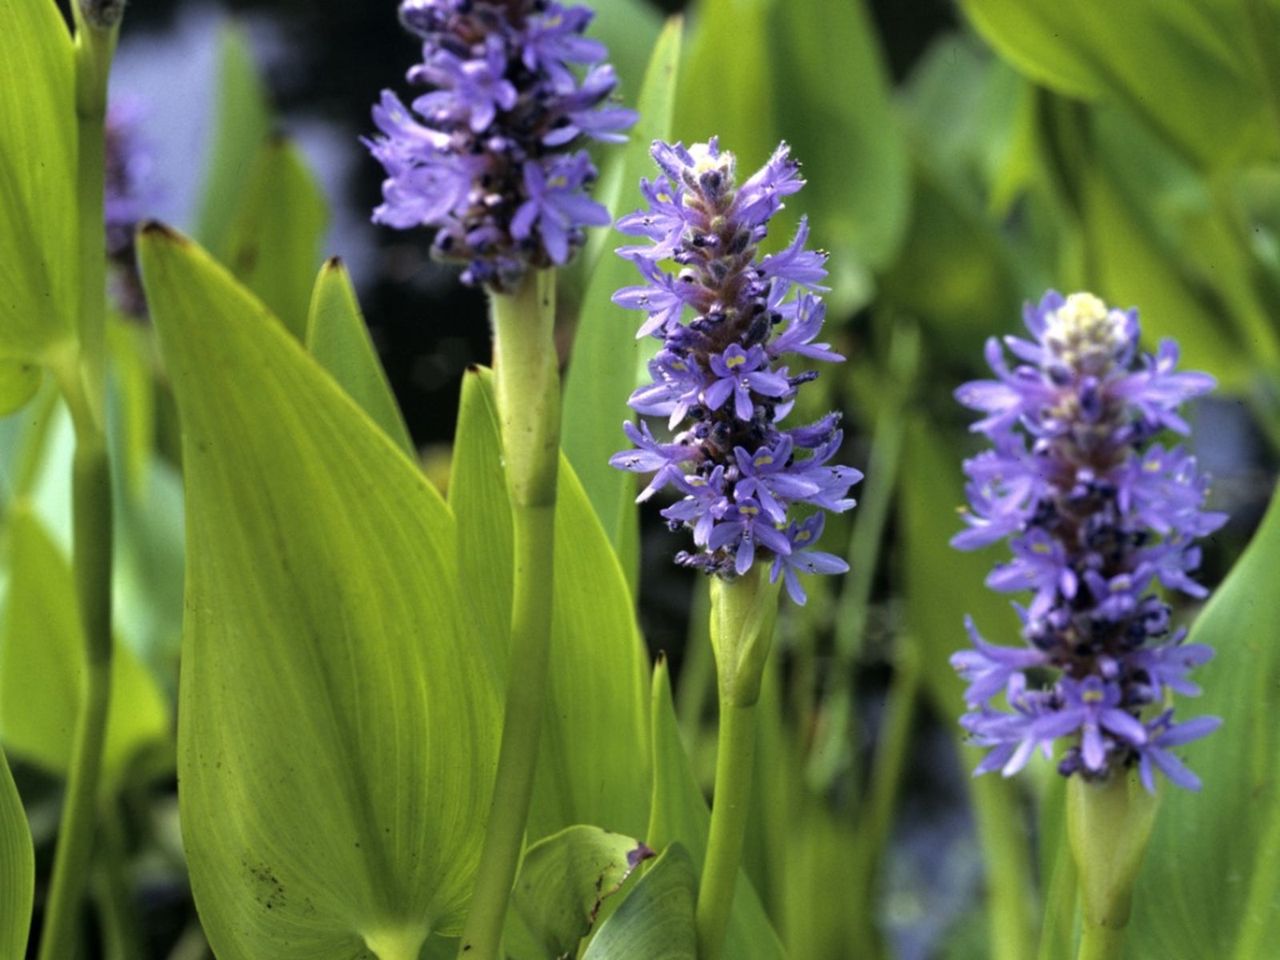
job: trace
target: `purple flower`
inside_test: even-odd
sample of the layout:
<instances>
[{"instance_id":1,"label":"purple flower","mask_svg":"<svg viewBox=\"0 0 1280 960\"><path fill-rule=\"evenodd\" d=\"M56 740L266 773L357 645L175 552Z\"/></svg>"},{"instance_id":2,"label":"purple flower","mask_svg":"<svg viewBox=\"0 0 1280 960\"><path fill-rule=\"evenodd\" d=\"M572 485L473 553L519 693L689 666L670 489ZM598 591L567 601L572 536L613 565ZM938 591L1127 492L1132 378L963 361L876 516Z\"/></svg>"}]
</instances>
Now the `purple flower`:
<instances>
[{"instance_id":1,"label":"purple flower","mask_svg":"<svg viewBox=\"0 0 1280 960\"><path fill-rule=\"evenodd\" d=\"M819 539L825 524L825 513L815 513L801 523L791 523L785 532L790 545L789 552L775 554L770 573L770 582L776 582L782 575L788 594L795 603L803 606L808 598L798 578L798 573L813 574L840 574L848 572L849 566L846 561L832 554L812 549L811 545Z\"/></svg>"},{"instance_id":2,"label":"purple flower","mask_svg":"<svg viewBox=\"0 0 1280 960\"><path fill-rule=\"evenodd\" d=\"M739 186L733 157L714 140L690 146L654 142L651 152L663 175L640 183L649 207L620 218L619 231L651 241L617 250L635 264L644 282L617 291L615 304L647 312L638 335L662 338L663 347L649 366L653 382L633 392L630 407L647 416L666 417L675 437L666 445L628 425L625 430L637 449L615 455L610 462L619 468L659 474L640 496L644 500L660 487L674 487L682 499L661 512L674 528L689 527L699 551L678 553L677 562L725 577L745 575L758 557L772 559L771 581L782 578L796 603L806 601L798 573L845 573L845 561L811 548L823 530L822 512L797 521L789 513L797 503L839 512L855 506L847 491L862 475L849 467L828 465L841 445L838 414L805 426L779 428L795 401L798 388L817 373L794 375L775 363L790 354L828 363L844 359L824 343L817 343L826 309L811 291L823 290L825 254L805 249L809 228L803 219L791 244L778 254L761 258L757 247L784 198L803 184L784 144L763 168ZM675 464L688 471L678 478ZM665 269L673 260L677 274Z\"/></svg>"},{"instance_id":3,"label":"purple flower","mask_svg":"<svg viewBox=\"0 0 1280 960\"><path fill-rule=\"evenodd\" d=\"M111 285L113 298L121 311L129 316L142 317L146 316L146 304L136 261L134 238L136 226L148 213L148 205L156 201L157 193L153 172L153 157L141 135L141 129L147 112L138 100L120 99L109 103L104 126L104 213L107 257L111 268Z\"/></svg>"},{"instance_id":4,"label":"purple flower","mask_svg":"<svg viewBox=\"0 0 1280 960\"><path fill-rule=\"evenodd\" d=\"M384 167L383 203L374 210L373 220L397 229L433 228L432 255L465 266L461 280L509 293L528 269L564 265L585 242L585 228L608 224L608 212L587 195L598 174L581 143L586 138L617 142L636 119L635 112L607 104L618 82L602 44L583 35L593 16L589 9L540 0L403 0L399 11L402 23L423 39L423 61L408 71L409 82L431 88L408 107L387 90L372 114L380 135L364 142Z\"/></svg>"},{"instance_id":5,"label":"purple flower","mask_svg":"<svg viewBox=\"0 0 1280 960\"><path fill-rule=\"evenodd\" d=\"M1217 529L1227 518L1203 509L1208 486L1188 452L1150 442L1159 431L1189 432L1178 407L1213 387L1208 375L1176 371L1177 347L1166 340L1153 358L1140 353L1138 313L1113 309L1088 293L1064 296L1052 291L1023 315L1033 339L988 340L986 357L996 379L970 382L956 391L957 400L984 415L972 428L990 438L994 447L965 462L970 508L953 546L970 550L1008 538L1013 556L987 578L993 590L1034 592L1033 601L1022 613L1024 648L1016 650L988 645L970 625L973 649L954 655L952 664L969 683L962 725L992 753L977 769L1016 772L1035 751L1060 738L1070 738L1058 770L1097 780L1136 764L1149 790L1155 768L1183 787L1199 784L1167 749L1212 731L1218 721L1205 717L1174 727L1169 710L1153 721L1147 716L1174 695L1200 692L1187 675L1213 655L1208 646L1182 643L1183 631L1169 638L1170 609L1153 590L1155 585L1200 599L1208 592L1189 576L1201 563L1196 539ZM1029 689L1028 669L1040 669L1042 687ZM1003 695L1008 711L991 702ZM1005 348L1018 362L1009 367Z\"/></svg>"}]
</instances>

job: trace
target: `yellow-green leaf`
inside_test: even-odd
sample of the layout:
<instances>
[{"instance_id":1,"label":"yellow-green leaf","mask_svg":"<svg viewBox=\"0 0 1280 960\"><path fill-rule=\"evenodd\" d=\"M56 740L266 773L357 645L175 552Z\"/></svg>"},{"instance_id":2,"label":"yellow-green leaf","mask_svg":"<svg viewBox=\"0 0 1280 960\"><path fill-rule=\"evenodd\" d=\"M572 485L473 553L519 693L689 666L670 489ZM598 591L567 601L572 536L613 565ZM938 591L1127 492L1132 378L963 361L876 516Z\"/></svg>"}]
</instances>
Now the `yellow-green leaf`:
<instances>
[{"instance_id":1,"label":"yellow-green leaf","mask_svg":"<svg viewBox=\"0 0 1280 960\"><path fill-rule=\"evenodd\" d=\"M70 767L74 729L83 697L82 682L85 646L70 563L26 501L12 503L7 524L9 583L0 640L0 734L9 751L56 774L65 775ZM169 710L154 680L129 648L116 641L112 665L110 710L104 759L103 791L115 790L128 763L140 750L165 740L169 733Z\"/></svg>"},{"instance_id":2,"label":"yellow-green leaf","mask_svg":"<svg viewBox=\"0 0 1280 960\"><path fill-rule=\"evenodd\" d=\"M247 177L228 230L224 261L238 278L255 293L297 339L305 339L312 288L328 218L327 201L298 148L285 138L271 138L261 146Z\"/></svg>"},{"instance_id":3,"label":"yellow-green leaf","mask_svg":"<svg viewBox=\"0 0 1280 960\"><path fill-rule=\"evenodd\" d=\"M139 240L143 277L182 419L188 550L179 726L180 806L193 888L202 923L220 960L364 956L364 948L387 957L415 956L429 932L459 932L480 850L496 753L497 687L460 612L452 514L413 465L257 301L193 243L155 224Z\"/></svg>"},{"instance_id":4,"label":"yellow-green leaf","mask_svg":"<svg viewBox=\"0 0 1280 960\"><path fill-rule=\"evenodd\" d=\"M317 277L312 295L306 333L306 344L309 351L366 413L412 458L415 450L402 416L365 324L350 276L342 262L336 256L325 263Z\"/></svg>"},{"instance_id":5,"label":"yellow-green leaf","mask_svg":"<svg viewBox=\"0 0 1280 960\"><path fill-rule=\"evenodd\" d=\"M18 360L0 360L0 418L19 411L35 394L42 383L43 372L39 366L29 362Z\"/></svg>"},{"instance_id":6,"label":"yellow-green leaf","mask_svg":"<svg viewBox=\"0 0 1280 960\"><path fill-rule=\"evenodd\" d=\"M43 359L54 346L73 337L77 281L76 124L72 43L54 0L0 0L0 358Z\"/></svg>"},{"instance_id":7,"label":"yellow-green leaf","mask_svg":"<svg viewBox=\"0 0 1280 960\"><path fill-rule=\"evenodd\" d=\"M678 844L672 844L662 855L592 941L584 956L584 960L696 960L696 938L694 922L694 906L696 895L696 876L693 863L687 851ZM747 955L727 951L724 956L747 960Z\"/></svg>"},{"instance_id":8,"label":"yellow-green leaf","mask_svg":"<svg viewBox=\"0 0 1280 960\"><path fill-rule=\"evenodd\" d=\"M542 840L526 852L512 896L512 904L545 957L549 960L575 954L582 939L595 927L605 901L616 894L639 865L654 855L653 851L636 839L588 825L575 825Z\"/></svg>"},{"instance_id":9,"label":"yellow-green leaf","mask_svg":"<svg viewBox=\"0 0 1280 960\"><path fill-rule=\"evenodd\" d=\"M228 251L229 232L237 205L230 199L241 196L251 167L270 131L272 120L265 89L244 31L232 24L222 28L220 39L217 103L212 141L196 232L202 244L223 259Z\"/></svg>"},{"instance_id":10,"label":"yellow-green leaf","mask_svg":"<svg viewBox=\"0 0 1280 960\"><path fill-rule=\"evenodd\" d=\"M0 956L18 958L25 956L32 910L34 886L34 855L29 827L21 799L17 791L4 754L0 750Z\"/></svg>"}]
</instances>

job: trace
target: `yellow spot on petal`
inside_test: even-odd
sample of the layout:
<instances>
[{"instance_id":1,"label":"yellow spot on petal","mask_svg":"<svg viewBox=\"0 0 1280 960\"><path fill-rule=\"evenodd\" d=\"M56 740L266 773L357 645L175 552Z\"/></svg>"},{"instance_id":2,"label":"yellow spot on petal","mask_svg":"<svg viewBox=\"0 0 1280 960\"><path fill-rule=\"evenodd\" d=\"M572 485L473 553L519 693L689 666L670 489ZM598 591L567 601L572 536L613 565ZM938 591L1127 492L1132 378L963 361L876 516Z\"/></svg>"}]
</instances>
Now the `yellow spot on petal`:
<instances>
[{"instance_id":1,"label":"yellow spot on petal","mask_svg":"<svg viewBox=\"0 0 1280 960\"><path fill-rule=\"evenodd\" d=\"M730 369L733 369L740 366L746 362L746 355L733 355L735 356L726 357L724 361L726 366Z\"/></svg>"}]
</instances>

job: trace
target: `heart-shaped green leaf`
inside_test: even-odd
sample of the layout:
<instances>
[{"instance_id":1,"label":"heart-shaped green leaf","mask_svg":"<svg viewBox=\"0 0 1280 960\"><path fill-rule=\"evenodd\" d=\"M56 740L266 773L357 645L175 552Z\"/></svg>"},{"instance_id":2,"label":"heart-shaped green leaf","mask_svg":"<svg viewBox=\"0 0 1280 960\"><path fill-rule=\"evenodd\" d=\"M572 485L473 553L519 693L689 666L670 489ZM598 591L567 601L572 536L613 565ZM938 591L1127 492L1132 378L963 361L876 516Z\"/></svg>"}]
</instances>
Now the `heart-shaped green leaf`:
<instances>
[{"instance_id":1,"label":"heart-shaped green leaf","mask_svg":"<svg viewBox=\"0 0 1280 960\"><path fill-rule=\"evenodd\" d=\"M696 877L693 863L687 851L678 844L672 844L661 856L592 941L582 960L696 960L696 937L694 923L694 906L696 895ZM746 959L747 955L726 950L725 956Z\"/></svg>"},{"instance_id":2,"label":"heart-shaped green leaf","mask_svg":"<svg viewBox=\"0 0 1280 960\"><path fill-rule=\"evenodd\" d=\"M0 750L0 956L19 958L24 956L29 933L34 891L34 852L27 818L4 754Z\"/></svg>"},{"instance_id":3,"label":"heart-shaped green leaf","mask_svg":"<svg viewBox=\"0 0 1280 960\"><path fill-rule=\"evenodd\" d=\"M72 43L54 0L0 0L0 165L0 312L0 358L39 360L73 337L77 282L76 124Z\"/></svg>"},{"instance_id":4,"label":"heart-shaped green leaf","mask_svg":"<svg viewBox=\"0 0 1280 960\"><path fill-rule=\"evenodd\" d=\"M9 751L60 776L70 769L75 722L82 704L85 642L79 616L71 565L25 499L11 503L7 528L9 583L0 640L0 732ZM129 648L116 642L112 665L112 692L104 757L103 792L115 790L129 761L144 747L163 741L169 736L169 710L153 679Z\"/></svg>"},{"instance_id":5,"label":"heart-shaped green leaf","mask_svg":"<svg viewBox=\"0 0 1280 960\"><path fill-rule=\"evenodd\" d=\"M1194 623L1188 642L1208 644L1217 650L1214 659L1197 671L1194 680L1204 688L1202 698L1181 701L1177 719L1185 720L1198 715L1217 715L1225 721L1219 731L1176 752L1205 784L1199 794L1163 785L1164 795L1144 867L1135 890L1127 956L1137 960L1177 957L1181 960L1250 960L1270 955L1280 935L1280 734L1275 723L1280 711L1280 647L1276 642L1276 625L1280 620L1280 595L1275 588L1276 571L1280 568L1280 495L1276 495L1254 540Z\"/></svg>"},{"instance_id":6,"label":"heart-shaped green leaf","mask_svg":"<svg viewBox=\"0 0 1280 960\"><path fill-rule=\"evenodd\" d=\"M186 602L179 724L180 802L193 888L205 930L221 960L364 956L366 947L384 960L414 958L429 932L458 933L478 858L496 754L497 685L460 616L453 524L449 510L416 468L250 294L187 239L152 224L139 240L143 276L182 421L188 536Z\"/></svg>"},{"instance_id":7,"label":"heart-shaped green leaf","mask_svg":"<svg viewBox=\"0 0 1280 960\"><path fill-rule=\"evenodd\" d=\"M550 686L528 835L539 839L576 823L590 823L633 836L640 835L647 820L649 795L648 748L647 655L633 616L633 603L618 562L571 466L562 456L558 488ZM472 608L476 639L487 638L491 659L505 674L510 617L512 539L510 510L501 463L501 444L489 374L476 369L465 377L449 497L457 518L460 571Z\"/></svg>"},{"instance_id":8,"label":"heart-shaped green leaf","mask_svg":"<svg viewBox=\"0 0 1280 960\"><path fill-rule=\"evenodd\" d=\"M365 324L349 274L340 260L334 257L322 266L313 289L306 333L306 347L320 364L328 370L353 400L412 458L415 454L414 446Z\"/></svg>"},{"instance_id":9,"label":"heart-shaped green leaf","mask_svg":"<svg viewBox=\"0 0 1280 960\"><path fill-rule=\"evenodd\" d=\"M638 840L588 825L574 825L537 843L526 852L511 902L548 960L576 954L580 942L594 927L604 902L619 891L628 878L640 864L655 854Z\"/></svg>"}]
</instances>

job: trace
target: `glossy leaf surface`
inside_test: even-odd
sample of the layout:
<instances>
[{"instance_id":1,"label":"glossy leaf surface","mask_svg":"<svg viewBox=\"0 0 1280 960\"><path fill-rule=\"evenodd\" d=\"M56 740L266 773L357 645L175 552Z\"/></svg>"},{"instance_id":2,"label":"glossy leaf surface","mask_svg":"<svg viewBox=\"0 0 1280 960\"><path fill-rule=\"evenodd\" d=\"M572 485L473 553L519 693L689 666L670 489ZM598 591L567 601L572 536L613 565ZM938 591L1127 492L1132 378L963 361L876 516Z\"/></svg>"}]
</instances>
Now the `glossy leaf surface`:
<instances>
[{"instance_id":1,"label":"glossy leaf surface","mask_svg":"<svg viewBox=\"0 0 1280 960\"><path fill-rule=\"evenodd\" d=\"M4 753L0 750L0 956L19 958L25 954L33 903L35 872L33 846L27 818Z\"/></svg>"},{"instance_id":2,"label":"glossy leaf surface","mask_svg":"<svg viewBox=\"0 0 1280 960\"><path fill-rule=\"evenodd\" d=\"M654 855L645 845L632 838L587 825L574 825L531 846L525 855L512 897L512 903L547 958L575 955L582 938L592 930L606 900L616 894L639 865Z\"/></svg>"},{"instance_id":3,"label":"glossy leaf surface","mask_svg":"<svg viewBox=\"0 0 1280 960\"><path fill-rule=\"evenodd\" d=\"M366 326L349 273L339 259L331 258L321 269L312 293L306 333L306 347L319 363L330 372L347 393L411 459L415 454L414 447Z\"/></svg>"},{"instance_id":4,"label":"glossy leaf surface","mask_svg":"<svg viewBox=\"0 0 1280 960\"><path fill-rule=\"evenodd\" d=\"M77 276L76 130L72 44L54 0L0 0L0 165L0 318L0 358L41 359L54 345L73 337Z\"/></svg>"},{"instance_id":5,"label":"glossy leaf surface","mask_svg":"<svg viewBox=\"0 0 1280 960\"><path fill-rule=\"evenodd\" d=\"M22 408L39 389L43 374L41 368L31 363L18 360L0 360L0 417L6 416Z\"/></svg>"},{"instance_id":6,"label":"glossy leaf surface","mask_svg":"<svg viewBox=\"0 0 1280 960\"><path fill-rule=\"evenodd\" d=\"M182 421L187 499L187 601L179 721L180 802L192 883L204 927L219 958L365 957L366 948L396 957L413 955L430 931L459 931L479 850L496 749L496 686L459 614L452 517L434 489L254 298L190 241L154 225L140 239L143 274Z\"/></svg>"},{"instance_id":7,"label":"glossy leaf surface","mask_svg":"<svg viewBox=\"0 0 1280 960\"><path fill-rule=\"evenodd\" d=\"M693 863L688 853L679 844L673 844L662 855L592 941L584 956L584 960L696 960L696 939L694 925L694 906L696 895L696 877ZM738 957L743 955L726 952L726 956Z\"/></svg>"}]
</instances>

